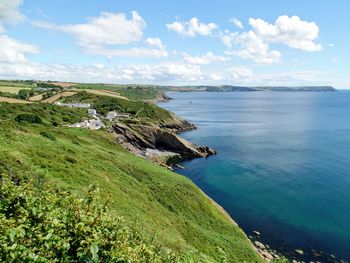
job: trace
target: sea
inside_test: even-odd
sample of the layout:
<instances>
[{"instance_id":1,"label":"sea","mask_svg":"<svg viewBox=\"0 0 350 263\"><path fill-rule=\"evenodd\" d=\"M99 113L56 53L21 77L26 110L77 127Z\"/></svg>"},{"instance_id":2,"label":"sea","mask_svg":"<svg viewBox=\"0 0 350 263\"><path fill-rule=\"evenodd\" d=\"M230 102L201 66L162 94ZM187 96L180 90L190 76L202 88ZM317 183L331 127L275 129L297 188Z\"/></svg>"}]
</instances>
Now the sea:
<instances>
[{"instance_id":1,"label":"sea","mask_svg":"<svg viewBox=\"0 0 350 263\"><path fill-rule=\"evenodd\" d=\"M254 239L253 231L260 232L259 240L291 258L300 257L304 260L315 260L319 257L321 262L331 261L333 257L350 261L350 90L336 92L171 92L167 94L173 99L165 103L160 103L160 106L195 124L199 129L182 133L182 137L199 145L207 145L217 150L217 154L208 158L193 159L182 163L183 168L175 171L188 177L208 195L223 207L249 236ZM303 250L304 256L297 255L296 249Z\"/></svg>"}]
</instances>

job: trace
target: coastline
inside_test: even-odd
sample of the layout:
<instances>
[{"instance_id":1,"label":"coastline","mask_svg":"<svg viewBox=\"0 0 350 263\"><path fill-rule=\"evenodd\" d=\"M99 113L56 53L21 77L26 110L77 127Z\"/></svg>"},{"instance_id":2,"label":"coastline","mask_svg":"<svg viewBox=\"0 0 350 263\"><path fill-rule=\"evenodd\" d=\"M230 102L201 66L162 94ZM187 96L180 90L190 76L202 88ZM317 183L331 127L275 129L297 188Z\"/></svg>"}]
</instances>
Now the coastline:
<instances>
[{"instance_id":1,"label":"coastline","mask_svg":"<svg viewBox=\"0 0 350 263\"><path fill-rule=\"evenodd\" d=\"M253 241L250 235L244 231L227 211L219 204L207 194L197 185L198 190L207 198L212 205L216 207L221 214L233 225L238 227L250 242L252 247L257 253L261 258L267 262L271 262L275 259L278 259L285 256L275 250L271 250L268 245L265 245L258 241ZM196 125L185 120L184 121L188 123L193 127L187 129L181 130L176 133L180 135L183 132L188 131L192 131L197 129ZM164 103L168 102L173 99L166 94L164 95L168 98L165 100L162 99L151 101L159 106L158 102L159 103ZM252 232L258 237L260 237L260 234L257 230ZM174 164L182 168L181 164L182 160ZM173 171L180 175L182 174ZM202 157L196 157L199 158L204 158ZM173 114L177 117L179 116ZM298 263L300 261L295 261Z\"/></svg>"},{"instance_id":2,"label":"coastline","mask_svg":"<svg viewBox=\"0 0 350 263\"><path fill-rule=\"evenodd\" d=\"M264 257L267 251L271 256L274 255L276 259L281 256L284 258L288 258L289 261L294 263L305 262L321 262L344 263L349 263L337 255L329 252L325 252L321 250L314 249L302 247L298 249L298 246L293 248L289 247L282 246L267 242L265 237L256 230L258 229L251 229L247 232L242 229L225 209L217 203L209 196L198 186L197 186L201 191L225 216L230 222L238 226L245 234L259 254L269 261L269 259ZM158 106L163 107L159 102ZM176 171L174 171L181 174L183 173ZM270 248L270 244L274 246Z\"/></svg>"}]
</instances>

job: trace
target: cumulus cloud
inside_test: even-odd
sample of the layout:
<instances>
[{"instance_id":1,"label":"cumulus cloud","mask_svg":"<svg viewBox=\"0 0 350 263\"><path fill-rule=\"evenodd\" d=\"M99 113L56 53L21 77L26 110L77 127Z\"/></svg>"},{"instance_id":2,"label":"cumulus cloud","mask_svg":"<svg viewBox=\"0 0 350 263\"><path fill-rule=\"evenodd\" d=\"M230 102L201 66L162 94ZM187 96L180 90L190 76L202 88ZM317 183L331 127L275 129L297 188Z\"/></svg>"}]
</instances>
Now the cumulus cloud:
<instances>
[{"instance_id":1,"label":"cumulus cloud","mask_svg":"<svg viewBox=\"0 0 350 263\"><path fill-rule=\"evenodd\" d=\"M222 40L225 45L231 49L226 53L229 54L252 60L256 63L261 64L272 64L281 62L282 55L280 51L270 49L270 45L275 44L282 44L293 48L311 52L322 50L322 45L317 43L316 40L319 34L319 27L313 22L302 21L299 17L295 16L290 17L286 16L279 16L273 25L261 19L249 19L249 23L252 29L246 32L240 33L225 32L222 36Z\"/></svg>"},{"instance_id":2,"label":"cumulus cloud","mask_svg":"<svg viewBox=\"0 0 350 263\"><path fill-rule=\"evenodd\" d=\"M39 53L39 48L36 46L20 42L16 40L5 35L1 35L0 38L0 62L3 63L27 63L28 61L26 57L26 54L35 54Z\"/></svg>"},{"instance_id":3,"label":"cumulus cloud","mask_svg":"<svg viewBox=\"0 0 350 263\"><path fill-rule=\"evenodd\" d=\"M231 47L235 45L240 45L241 49L226 52L226 54L239 56L240 57L251 60L259 64L270 64L279 63L281 60L281 56L282 56L280 52L276 50L270 50L269 45L256 35L255 31L250 31L240 34L232 34L227 36L223 40L227 45Z\"/></svg>"},{"instance_id":4,"label":"cumulus cloud","mask_svg":"<svg viewBox=\"0 0 350 263\"><path fill-rule=\"evenodd\" d=\"M22 4L22 0L1 0L0 3L0 33L4 31L3 24L8 22L9 23L15 23L24 19L24 15L21 14L18 9L21 4Z\"/></svg>"},{"instance_id":5,"label":"cumulus cloud","mask_svg":"<svg viewBox=\"0 0 350 263\"><path fill-rule=\"evenodd\" d=\"M86 53L94 55L99 55L109 57L144 57L161 58L169 56L165 46L159 38L148 38L143 41L143 32L146 26L146 23L142 17L134 10L130 19L123 13L101 13L100 17L91 18L87 23L81 24L65 25L61 26L45 22L46 21L37 21L33 22L33 25L51 30L59 30L74 35L78 40L78 44L83 48ZM131 44L135 46L125 48L120 48L121 45L126 45ZM142 45L146 43L146 47Z\"/></svg>"},{"instance_id":6,"label":"cumulus cloud","mask_svg":"<svg viewBox=\"0 0 350 263\"><path fill-rule=\"evenodd\" d=\"M182 22L176 21L170 24L165 24L169 31L170 30L174 31L179 34L182 35L189 37L194 37L198 35L207 36L211 35L218 27L215 23L207 23L209 24L202 23L195 17L193 17L193 18L186 22Z\"/></svg>"},{"instance_id":7,"label":"cumulus cloud","mask_svg":"<svg viewBox=\"0 0 350 263\"><path fill-rule=\"evenodd\" d=\"M142 17L135 11L132 11L132 19L127 19L126 15L122 13L102 13L99 17L91 18L87 23L81 24L67 25L60 27L65 31L74 35L78 38L79 42L82 46L99 45L114 45L127 44L141 40L143 36L143 31L146 25L146 24Z\"/></svg>"},{"instance_id":8,"label":"cumulus cloud","mask_svg":"<svg viewBox=\"0 0 350 263\"><path fill-rule=\"evenodd\" d=\"M229 59L223 56L214 55L212 52L208 52L204 55L200 56L192 56L186 53L183 53L182 56L185 61L191 64L204 65L206 65L217 62L224 62L228 60Z\"/></svg>"},{"instance_id":9,"label":"cumulus cloud","mask_svg":"<svg viewBox=\"0 0 350 263\"><path fill-rule=\"evenodd\" d=\"M241 21L235 18L232 18L228 21L231 23L238 27L238 28L243 29L244 26L243 25Z\"/></svg>"},{"instance_id":10,"label":"cumulus cloud","mask_svg":"<svg viewBox=\"0 0 350 263\"><path fill-rule=\"evenodd\" d=\"M319 51L323 48L321 45L315 42L319 34L319 28L316 23L312 22L303 21L297 16L292 16L290 17L285 15L277 18L274 24L270 24L262 19L256 19L250 18L249 23L252 27L254 31L260 38L269 43L279 43L284 44L292 48L294 48L312 52L315 51Z\"/></svg>"}]
</instances>

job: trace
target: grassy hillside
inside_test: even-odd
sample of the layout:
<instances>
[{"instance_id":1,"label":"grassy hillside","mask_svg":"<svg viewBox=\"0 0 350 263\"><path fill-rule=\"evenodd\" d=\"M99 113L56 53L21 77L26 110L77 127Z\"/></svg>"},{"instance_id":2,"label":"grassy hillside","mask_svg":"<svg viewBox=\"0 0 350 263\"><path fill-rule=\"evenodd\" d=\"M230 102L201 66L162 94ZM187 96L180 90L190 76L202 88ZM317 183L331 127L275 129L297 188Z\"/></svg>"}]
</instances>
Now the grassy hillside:
<instances>
[{"instance_id":1,"label":"grassy hillside","mask_svg":"<svg viewBox=\"0 0 350 263\"><path fill-rule=\"evenodd\" d=\"M132 100L153 100L158 98L162 96L163 92L157 86L133 85L120 85L98 84L79 84L74 87L76 88L85 89L104 90L108 90L116 92L123 96L128 98Z\"/></svg>"},{"instance_id":2,"label":"grassy hillside","mask_svg":"<svg viewBox=\"0 0 350 263\"><path fill-rule=\"evenodd\" d=\"M179 253L192 251L196 254L203 254L209 261L219 261L226 254L228 262L261 262L260 258L254 251L249 241L238 227L233 225L211 201L188 179L133 155L121 148L114 140L112 134L102 130L94 131L62 127L67 123L83 117L85 112L74 109L60 108L56 106L38 104L26 105L0 104L0 173L24 176L31 178L36 177L53 184L60 189L71 190L80 196L84 196L90 184L96 184L100 188L102 196L110 199L110 212L112 216L122 215L128 223L137 223L142 225L147 233L155 235L160 243ZM41 121L25 115L34 115L38 117Z\"/></svg>"}]
</instances>

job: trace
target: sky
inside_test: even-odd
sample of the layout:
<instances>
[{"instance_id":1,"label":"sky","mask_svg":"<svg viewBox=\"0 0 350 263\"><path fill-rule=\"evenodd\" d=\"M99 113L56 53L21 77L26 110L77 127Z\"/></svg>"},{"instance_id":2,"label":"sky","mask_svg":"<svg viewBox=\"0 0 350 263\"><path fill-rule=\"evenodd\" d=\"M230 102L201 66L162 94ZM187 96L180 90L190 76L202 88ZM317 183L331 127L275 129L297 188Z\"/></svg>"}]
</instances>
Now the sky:
<instances>
[{"instance_id":1,"label":"sky","mask_svg":"<svg viewBox=\"0 0 350 263\"><path fill-rule=\"evenodd\" d=\"M350 1L346 0L264 0L246 0L242 1L222 0L211 1L183 0L172 1L146 0L0 0L0 79L28 79L104 83L178 85L233 85L256 86L278 85L289 86L312 85L331 85L337 88L350 88L350 31L348 23L350 8Z\"/></svg>"}]
</instances>

